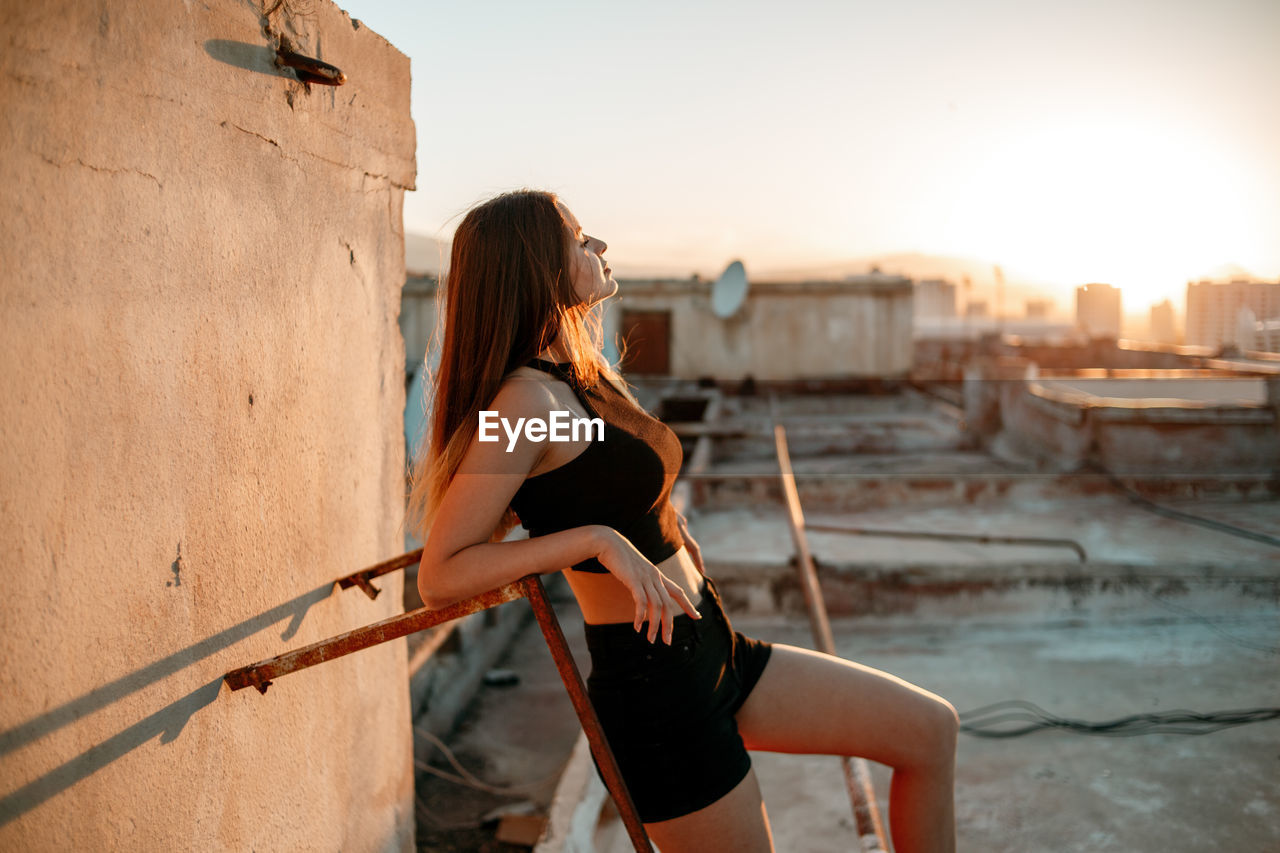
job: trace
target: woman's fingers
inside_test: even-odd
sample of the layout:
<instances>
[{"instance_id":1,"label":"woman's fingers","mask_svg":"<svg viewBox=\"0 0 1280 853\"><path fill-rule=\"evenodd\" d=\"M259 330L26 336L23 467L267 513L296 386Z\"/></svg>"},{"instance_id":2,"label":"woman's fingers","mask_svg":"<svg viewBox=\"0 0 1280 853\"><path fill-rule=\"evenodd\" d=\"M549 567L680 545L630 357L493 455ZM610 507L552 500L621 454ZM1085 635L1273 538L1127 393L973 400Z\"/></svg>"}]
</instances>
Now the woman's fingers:
<instances>
[{"instance_id":1,"label":"woman's fingers","mask_svg":"<svg viewBox=\"0 0 1280 853\"><path fill-rule=\"evenodd\" d=\"M650 643L654 642L656 638L660 621L664 610L661 594L659 590L650 590L648 614L649 628L647 638Z\"/></svg>"},{"instance_id":2,"label":"woman's fingers","mask_svg":"<svg viewBox=\"0 0 1280 853\"><path fill-rule=\"evenodd\" d=\"M677 605L667 588L669 581L664 577L660 577L660 588L662 592L661 627L663 641L670 646L673 636L673 622Z\"/></svg>"},{"instance_id":3,"label":"woman's fingers","mask_svg":"<svg viewBox=\"0 0 1280 853\"><path fill-rule=\"evenodd\" d=\"M647 597L642 583L632 592L635 598L635 607L634 630L639 632L643 623L645 614L647 607Z\"/></svg>"},{"instance_id":4,"label":"woman's fingers","mask_svg":"<svg viewBox=\"0 0 1280 853\"><path fill-rule=\"evenodd\" d=\"M655 610L658 606L658 593L653 584L650 580L646 579L639 582L634 592L636 603L636 611L634 628L638 633L645 622L650 622L649 641L653 641L653 633L652 626L655 622L654 616Z\"/></svg>"},{"instance_id":5,"label":"woman's fingers","mask_svg":"<svg viewBox=\"0 0 1280 853\"><path fill-rule=\"evenodd\" d=\"M633 591L635 599L635 615L633 627L638 633L644 623L648 623L647 639L651 644L657 640L660 628L663 642L670 644L673 636L675 617L680 609L694 619L703 618L680 585L658 572L656 577L640 581Z\"/></svg>"}]
</instances>

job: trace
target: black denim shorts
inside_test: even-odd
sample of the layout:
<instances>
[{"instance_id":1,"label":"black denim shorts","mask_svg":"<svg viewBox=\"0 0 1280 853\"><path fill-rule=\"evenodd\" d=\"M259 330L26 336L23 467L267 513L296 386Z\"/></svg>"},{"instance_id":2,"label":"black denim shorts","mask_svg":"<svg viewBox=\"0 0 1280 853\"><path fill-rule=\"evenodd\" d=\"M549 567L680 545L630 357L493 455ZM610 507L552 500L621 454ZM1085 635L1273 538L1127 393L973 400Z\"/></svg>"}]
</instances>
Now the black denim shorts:
<instances>
[{"instance_id":1,"label":"black denim shorts","mask_svg":"<svg viewBox=\"0 0 1280 853\"><path fill-rule=\"evenodd\" d=\"M661 821L691 813L718 800L743 780L752 765L733 718L763 673L772 649L769 643L747 637L731 628L713 579L704 576L698 609L703 618L697 621L682 612L674 618L671 646L659 639L650 645L647 624L637 633L632 623L586 624L586 641L593 664L586 687L643 823Z\"/></svg>"}]
</instances>

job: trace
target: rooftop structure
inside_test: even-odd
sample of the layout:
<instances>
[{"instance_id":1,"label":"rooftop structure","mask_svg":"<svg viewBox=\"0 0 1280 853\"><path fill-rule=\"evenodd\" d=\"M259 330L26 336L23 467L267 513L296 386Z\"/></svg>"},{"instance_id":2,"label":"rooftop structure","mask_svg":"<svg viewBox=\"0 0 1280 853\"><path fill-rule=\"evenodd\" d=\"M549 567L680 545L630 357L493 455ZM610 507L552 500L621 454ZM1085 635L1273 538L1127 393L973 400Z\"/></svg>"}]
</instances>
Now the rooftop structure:
<instances>
[{"instance_id":1,"label":"rooftop structure","mask_svg":"<svg viewBox=\"0 0 1280 853\"><path fill-rule=\"evenodd\" d=\"M914 313L916 318L950 318L956 316L956 285L941 279L924 279L916 283Z\"/></svg>"},{"instance_id":2,"label":"rooftop structure","mask_svg":"<svg viewBox=\"0 0 1280 853\"><path fill-rule=\"evenodd\" d=\"M1047 299L1034 299L1026 301L1025 308L1025 316L1029 319L1046 319L1049 315L1052 308L1052 301Z\"/></svg>"}]
</instances>

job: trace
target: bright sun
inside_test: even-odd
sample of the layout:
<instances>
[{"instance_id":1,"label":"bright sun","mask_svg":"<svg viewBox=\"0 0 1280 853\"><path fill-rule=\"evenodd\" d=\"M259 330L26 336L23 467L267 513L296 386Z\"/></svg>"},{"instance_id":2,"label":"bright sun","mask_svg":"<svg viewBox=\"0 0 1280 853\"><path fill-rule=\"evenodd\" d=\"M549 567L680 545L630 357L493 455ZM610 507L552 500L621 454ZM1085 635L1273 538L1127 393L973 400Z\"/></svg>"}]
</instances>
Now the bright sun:
<instances>
[{"instance_id":1,"label":"bright sun","mask_svg":"<svg viewBox=\"0 0 1280 853\"><path fill-rule=\"evenodd\" d=\"M1188 280L1228 261L1252 256L1259 239L1256 217L1242 170L1201 136L1142 127L1125 120L1076 119L1011 135L975 174L962 208L953 219L950 243L1062 286L1104 281L1122 288L1125 311L1140 310L1167 297L1179 303Z\"/></svg>"}]
</instances>

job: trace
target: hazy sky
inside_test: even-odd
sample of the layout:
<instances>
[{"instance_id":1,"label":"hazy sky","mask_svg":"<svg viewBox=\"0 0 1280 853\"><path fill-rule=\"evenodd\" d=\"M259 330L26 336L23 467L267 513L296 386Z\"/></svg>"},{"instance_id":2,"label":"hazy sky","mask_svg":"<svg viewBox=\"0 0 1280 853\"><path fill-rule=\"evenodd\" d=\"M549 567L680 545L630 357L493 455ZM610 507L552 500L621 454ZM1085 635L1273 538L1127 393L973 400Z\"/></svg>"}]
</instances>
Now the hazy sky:
<instances>
[{"instance_id":1,"label":"hazy sky","mask_svg":"<svg viewBox=\"0 0 1280 853\"><path fill-rule=\"evenodd\" d=\"M405 196L406 229L448 239L460 211L499 190L527 186L553 189L574 209L586 229L608 241L615 266L647 265L714 274L737 256L753 271L820 265L882 253L911 251L974 257L1005 265L1012 283L1021 275L1064 286L1102 280L1125 288L1127 310L1169 295L1180 308L1187 279L1229 262L1268 278L1280 277L1280 3L1275 0L1126 0L917 2L448 2L417 0L338 0L340 5L411 57L419 191Z\"/></svg>"}]
</instances>

